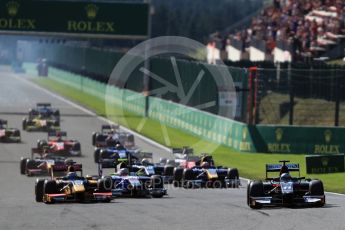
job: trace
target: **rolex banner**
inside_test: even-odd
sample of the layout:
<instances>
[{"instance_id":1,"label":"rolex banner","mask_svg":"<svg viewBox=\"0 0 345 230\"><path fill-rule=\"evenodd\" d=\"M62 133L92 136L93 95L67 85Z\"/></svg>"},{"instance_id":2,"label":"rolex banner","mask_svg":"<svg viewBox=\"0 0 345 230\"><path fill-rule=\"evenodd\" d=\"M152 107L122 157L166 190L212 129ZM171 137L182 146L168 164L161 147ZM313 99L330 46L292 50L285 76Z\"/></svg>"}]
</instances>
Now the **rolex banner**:
<instances>
[{"instance_id":1,"label":"rolex banner","mask_svg":"<svg viewBox=\"0 0 345 230\"><path fill-rule=\"evenodd\" d=\"M333 173L344 172L344 154L328 154L324 155L307 155L306 158L306 165L307 173L310 174L329 173Z\"/></svg>"},{"instance_id":2,"label":"rolex banner","mask_svg":"<svg viewBox=\"0 0 345 230\"><path fill-rule=\"evenodd\" d=\"M27 34L34 34L52 35L57 34L78 36L82 35L90 37L100 37L137 38L139 39L146 38L148 34L148 12L149 6L145 3L128 3L94 2L48 1L16 0L0 1L0 30L2 33Z\"/></svg>"}]
</instances>

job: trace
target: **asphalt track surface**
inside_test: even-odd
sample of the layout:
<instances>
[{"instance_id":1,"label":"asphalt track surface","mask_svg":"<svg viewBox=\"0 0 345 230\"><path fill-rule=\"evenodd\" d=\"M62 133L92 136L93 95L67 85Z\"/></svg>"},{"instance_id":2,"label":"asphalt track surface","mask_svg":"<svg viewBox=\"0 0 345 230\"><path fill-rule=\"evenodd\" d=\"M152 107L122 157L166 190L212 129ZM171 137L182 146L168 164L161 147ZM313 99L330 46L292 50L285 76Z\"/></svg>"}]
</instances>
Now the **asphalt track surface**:
<instances>
[{"instance_id":1,"label":"asphalt track surface","mask_svg":"<svg viewBox=\"0 0 345 230\"><path fill-rule=\"evenodd\" d=\"M252 210L246 206L246 194L245 183L240 189L211 189L189 190L168 187L169 196L159 199L131 199L125 198L117 199L107 204L102 203L82 204L77 203L48 205L34 202L34 179L19 174L19 160L21 156L29 156L29 149L35 145L38 138L46 138L46 133L32 132L22 132L22 144L0 144L0 230L15 229L35 230L42 229L92 229L96 230L131 229L228 229L259 229L291 229L316 230L320 229L341 230L345 229L345 196L327 194L327 205L322 208L269 208L258 210ZM93 148L91 144L91 133L99 129L103 122L96 117L86 113L47 93L20 79L26 77L1 70L0 75L0 117L8 120L10 125L14 127L21 127L21 122L27 111L38 102L50 102L61 109L62 121L62 128L68 132L68 136L77 138L82 144L83 157L76 159L83 163L84 172L88 174L95 174L97 168L93 161ZM169 156L167 152L137 138L137 142L144 150L154 152L157 158L161 156Z\"/></svg>"}]
</instances>

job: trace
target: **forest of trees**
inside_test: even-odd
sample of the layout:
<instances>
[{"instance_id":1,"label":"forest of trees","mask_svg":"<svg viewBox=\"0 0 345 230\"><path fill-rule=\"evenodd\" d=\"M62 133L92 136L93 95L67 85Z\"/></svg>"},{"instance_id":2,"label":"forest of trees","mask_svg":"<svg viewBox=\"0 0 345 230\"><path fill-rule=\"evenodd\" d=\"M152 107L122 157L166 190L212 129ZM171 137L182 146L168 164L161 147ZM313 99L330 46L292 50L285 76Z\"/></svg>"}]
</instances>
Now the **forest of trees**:
<instances>
[{"instance_id":1,"label":"forest of trees","mask_svg":"<svg viewBox=\"0 0 345 230\"><path fill-rule=\"evenodd\" d=\"M222 31L227 28L251 15L261 9L263 5L264 0L151 0L154 7L154 14L152 20L152 36L175 35L184 36L203 42L207 39L208 35L216 31Z\"/></svg>"}]
</instances>

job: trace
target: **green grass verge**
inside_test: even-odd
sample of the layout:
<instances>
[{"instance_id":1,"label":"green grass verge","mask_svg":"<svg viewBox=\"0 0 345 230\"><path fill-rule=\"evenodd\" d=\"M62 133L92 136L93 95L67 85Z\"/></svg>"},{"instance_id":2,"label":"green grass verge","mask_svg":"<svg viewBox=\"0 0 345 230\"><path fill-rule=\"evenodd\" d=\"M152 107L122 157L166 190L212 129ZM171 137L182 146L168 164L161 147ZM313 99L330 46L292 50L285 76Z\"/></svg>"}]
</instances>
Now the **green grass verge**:
<instances>
[{"instance_id":1,"label":"green grass verge","mask_svg":"<svg viewBox=\"0 0 345 230\"><path fill-rule=\"evenodd\" d=\"M301 154L274 154L252 153L247 153L239 152L224 146L218 146L213 153L214 158L217 164L232 167L238 167L240 176L253 179L265 178L265 163L276 163L280 160L287 159L295 163L300 163L301 167L302 176L313 178L318 178L323 180L326 190L334 192L345 193L345 173L325 174L309 175L305 174L306 170L305 161L305 156ZM170 143L165 140L162 131L162 126L159 122L152 119L146 119L143 127L138 131L139 122L142 122L142 118L135 114L126 112L121 117L117 117L114 121L140 133L160 143L169 147L173 147L190 146L198 142L198 146L194 149L197 153L208 152L217 145L204 140L171 127L165 126L163 127L171 138ZM104 116L105 112L105 101L89 94L52 80L48 78L36 78L32 80L37 84L61 95L77 103L94 111L99 115Z\"/></svg>"}]
</instances>

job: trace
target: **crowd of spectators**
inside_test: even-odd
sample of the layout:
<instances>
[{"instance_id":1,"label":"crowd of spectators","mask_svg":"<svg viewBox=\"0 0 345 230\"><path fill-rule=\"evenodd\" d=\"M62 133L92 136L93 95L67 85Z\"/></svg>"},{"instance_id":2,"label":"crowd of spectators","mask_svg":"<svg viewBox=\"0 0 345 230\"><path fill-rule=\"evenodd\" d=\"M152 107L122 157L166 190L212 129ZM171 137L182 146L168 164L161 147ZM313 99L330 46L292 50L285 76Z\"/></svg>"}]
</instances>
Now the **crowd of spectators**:
<instances>
[{"instance_id":1,"label":"crowd of spectators","mask_svg":"<svg viewBox=\"0 0 345 230\"><path fill-rule=\"evenodd\" d=\"M337 43L344 38L345 28L345 0L273 0L273 4L262 10L260 14L252 19L251 24L247 29L239 31L237 33L229 35L223 39L223 44L229 44L234 39L243 43L243 51L250 46L253 41L265 41L266 53L272 53L278 42L287 44L294 58L305 56L312 56L320 51L325 51L332 45Z\"/></svg>"}]
</instances>

